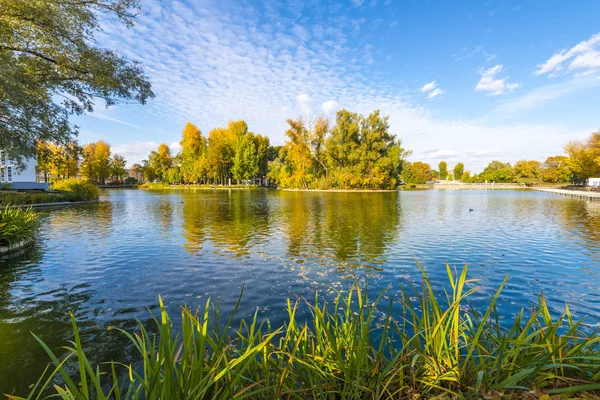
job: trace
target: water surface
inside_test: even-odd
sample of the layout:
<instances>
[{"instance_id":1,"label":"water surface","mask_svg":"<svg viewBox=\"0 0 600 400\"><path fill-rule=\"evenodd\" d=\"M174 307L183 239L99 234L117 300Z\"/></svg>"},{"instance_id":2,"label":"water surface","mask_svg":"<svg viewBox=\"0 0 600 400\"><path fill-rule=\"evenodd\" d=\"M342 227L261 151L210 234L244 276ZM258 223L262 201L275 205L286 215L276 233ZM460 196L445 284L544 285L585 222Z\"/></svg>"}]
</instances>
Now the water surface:
<instances>
[{"instance_id":1,"label":"water surface","mask_svg":"<svg viewBox=\"0 0 600 400\"><path fill-rule=\"evenodd\" d=\"M47 356L31 335L33 331L55 349L72 337L68 311L73 312L92 347L89 354L100 359L126 359L123 338L116 331L107 332L107 326L134 327L137 318L146 321L160 294L174 315L183 303L197 308L211 296L225 313L233 308L243 283L247 284L239 316L251 315L256 309L277 324L287 297L312 297L316 289L328 296L351 285L354 275L367 276L374 296L387 287L392 297L401 284L421 281L415 260L419 260L435 283L446 282L446 263L458 268L469 262L471 278L477 278L480 289L473 299L483 307L507 274L511 274L499 308L505 320L543 292L556 314L562 311L567 301L578 316L600 317L600 202L590 202L528 191L441 190L377 193L312 193L262 190L172 191L117 190L105 192L99 203L45 211L36 246L9 260L0 260L0 393L24 393L46 365Z\"/></svg>"}]
</instances>

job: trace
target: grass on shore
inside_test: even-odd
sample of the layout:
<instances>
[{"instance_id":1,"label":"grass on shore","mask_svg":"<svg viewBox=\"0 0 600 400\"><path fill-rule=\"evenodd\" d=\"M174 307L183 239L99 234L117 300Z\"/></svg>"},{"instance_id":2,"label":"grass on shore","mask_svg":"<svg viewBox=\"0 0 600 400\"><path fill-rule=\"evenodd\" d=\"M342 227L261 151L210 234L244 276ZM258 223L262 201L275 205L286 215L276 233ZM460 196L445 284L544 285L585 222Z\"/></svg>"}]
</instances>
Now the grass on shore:
<instances>
[{"instance_id":1,"label":"grass on shore","mask_svg":"<svg viewBox=\"0 0 600 400\"><path fill-rule=\"evenodd\" d=\"M0 191L0 206L5 205L27 205L49 203L86 201L97 200L99 196L99 190L96 186L81 179L68 179L66 180L58 181L52 184L51 189L56 192L49 192L33 190L23 191Z\"/></svg>"},{"instance_id":2,"label":"grass on shore","mask_svg":"<svg viewBox=\"0 0 600 400\"><path fill-rule=\"evenodd\" d=\"M36 229L39 225L39 216L30 209L12 208L5 206L0 208L0 246L7 246L25 240L32 239Z\"/></svg>"},{"instance_id":3,"label":"grass on shore","mask_svg":"<svg viewBox=\"0 0 600 400\"><path fill-rule=\"evenodd\" d=\"M288 301L285 325L273 328L268 321L261 322L257 314L251 320L243 320L232 336L228 335L234 312L223 329L219 329L219 312L209 300L203 309L196 312L183 308L181 326L175 328L160 299L160 316L154 319L156 334L149 333L140 322L136 332L121 332L130 339L140 363L133 366L110 362L93 366L87 357L73 317L74 340L66 349L70 355L61 359L37 337L54 364L34 385L29 398L40 398L47 389L64 399L305 399L323 399L510 398L548 398L552 396L591 396L600 389L600 335L574 319L567 306L563 315L553 318L543 297L539 297L536 306L517 314L509 327L500 325L497 304L506 279L492 298L489 308L480 312L471 308L469 298L474 292L465 267L458 275L447 269L451 287L439 297L424 272L421 288L402 288L399 313L392 313L392 303L382 304L383 294L373 301L359 285L328 304L317 296L308 305L312 314L307 323L296 317L299 302ZM50 386L55 375L60 375L65 384ZM382 320L377 311L378 304L388 311ZM75 364L75 374L69 375L68 363Z\"/></svg>"}]
</instances>

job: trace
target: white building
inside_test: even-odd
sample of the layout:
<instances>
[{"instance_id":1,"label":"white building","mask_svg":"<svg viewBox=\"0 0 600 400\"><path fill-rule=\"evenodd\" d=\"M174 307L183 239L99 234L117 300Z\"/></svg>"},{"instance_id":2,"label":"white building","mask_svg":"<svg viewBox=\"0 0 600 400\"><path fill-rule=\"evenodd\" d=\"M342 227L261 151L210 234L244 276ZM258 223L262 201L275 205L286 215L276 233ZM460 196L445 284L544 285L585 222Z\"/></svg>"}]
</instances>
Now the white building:
<instances>
[{"instance_id":1,"label":"white building","mask_svg":"<svg viewBox=\"0 0 600 400\"><path fill-rule=\"evenodd\" d=\"M596 187L600 186L600 178L588 178L586 181L586 186L596 186Z\"/></svg>"},{"instance_id":2,"label":"white building","mask_svg":"<svg viewBox=\"0 0 600 400\"><path fill-rule=\"evenodd\" d=\"M0 150L0 185L10 184L12 189L48 189L48 185L44 183L37 183L36 174L37 160L33 158L25 160L26 167L22 170L18 170L16 163L12 160L8 159L6 151Z\"/></svg>"}]
</instances>

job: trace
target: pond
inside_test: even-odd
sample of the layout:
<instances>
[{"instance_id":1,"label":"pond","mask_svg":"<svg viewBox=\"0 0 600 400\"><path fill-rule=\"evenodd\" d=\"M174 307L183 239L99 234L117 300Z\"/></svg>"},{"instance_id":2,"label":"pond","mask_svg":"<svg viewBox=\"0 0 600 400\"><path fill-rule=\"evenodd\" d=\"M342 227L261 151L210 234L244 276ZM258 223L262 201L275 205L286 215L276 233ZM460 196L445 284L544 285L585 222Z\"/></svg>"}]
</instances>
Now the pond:
<instances>
[{"instance_id":1,"label":"pond","mask_svg":"<svg viewBox=\"0 0 600 400\"><path fill-rule=\"evenodd\" d=\"M238 316L243 317L257 311L275 323L280 321L287 296L312 298L316 289L328 297L351 286L355 277L366 278L374 297L386 288L392 297L401 285L421 282L417 261L422 264L432 281L439 285L447 283L446 264L458 268L469 262L469 277L478 280L474 302L484 306L507 274L511 275L498 308L507 321L521 307L526 307L543 292L554 312L559 314L567 301L577 316L589 316L590 325L600 314L600 203L565 198L535 191L483 190L437 190L373 193L295 192L267 190L171 190L165 191L115 190L104 192L100 203L43 211L43 222L35 246L12 258L0 261L0 393L24 394L46 366L48 357L30 333L40 336L52 348L58 348L73 336L67 312L72 311L91 346L90 358L127 360L123 336L107 327L134 328L137 319L147 321L151 310L155 310L159 294L175 316L180 305L199 307L211 296L224 315L232 309L245 282L245 292Z\"/></svg>"}]
</instances>

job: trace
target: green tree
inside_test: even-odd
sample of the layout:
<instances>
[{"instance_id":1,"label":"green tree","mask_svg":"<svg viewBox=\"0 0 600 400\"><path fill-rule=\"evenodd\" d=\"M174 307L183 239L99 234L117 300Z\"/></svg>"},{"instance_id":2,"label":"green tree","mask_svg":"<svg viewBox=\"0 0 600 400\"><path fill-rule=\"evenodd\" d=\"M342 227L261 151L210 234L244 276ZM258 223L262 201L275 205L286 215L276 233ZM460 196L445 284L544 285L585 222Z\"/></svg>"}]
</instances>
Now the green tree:
<instances>
[{"instance_id":1,"label":"green tree","mask_svg":"<svg viewBox=\"0 0 600 400\"><path fill-rule=\"evenodd\" d=\"M462 162L458 162L460 163L457 163L453 170L453 173L454 179L458 180L462 180L462 179L464 172L464 165Z\"/></svg>"},{"instance_id":2,"label":"green tree","mask_svg":"<svg viewBox=\"0 0 600 400\"><path fill-rule=\"evenodd\" d=\"M461 180L464 183L471 183L472 181L472 179L470 171L464 171L462 175Z\"/></svg>"},{"instance_id":3,"label":"green tree","mask_svg":"<svg viewBox=\"0 0 600 400\"><path fill-rule=\"evenodd\" d=\"M255 144L251 137L247 136L241 136L238 140L236 145L232 168L233 178L236 179L239 185L241 180L248 180L254 177L259 171L258 159L256 152Z\"/></svg>"},{"instance_id":4,"label":"green tree","mask_svg":"<svg viewBox=\"0 0 600 400\"><path fill-rule=\"evenodd\" d=\"M508 183L512 182L513 176L513 171L512 167L510 163L503 163L497 160L494 160L488 164L484 170L479 176L479 181L487 182L502 183Z\"/></svg>"},{"instance_id":5,"label":"green tree","mask_svg":"<svg viewBox=\"0 0 600 400\"><path fill-rule=\"evenodd\" d=\"M132 26L135 14L140 11L139 0L97 0L75 1L51 0L2 0L0 15L0 101L0 147L22 166L24 159L35 155L35 142L39 140L51 142L58 145L67 145L77 133L77 128L69 122L69 115L93 111L96 100L101 98L107 106L115 104L121 99L138 101L143 104L154 96L149 82L140 63L130 61L111 50L97 47L94 36L100 29L100 19L115 16L128 26Z\"/></svg>"},{"instance_id":6,"label":"green tree","mask_svg":"<svg viewBox=\"0 0 600 400\"><path fill-rule=\"evenodd\" d=\"M142 165L136 163L131 166L130 171L130 173L129 171L131 177L135 178L137 182L141 182L144 180L143 169Z\"/></svg>"},{"instance_id":7,"label":"green tree","mask_svg":"<svg viewBox=\"0 0 600 400\"><path fill-rule=\"evenodd\" d=\"M167 144L163 143L158 146L157 151L151 151L148 161L149 166L152 168L152 172L155 178L163 182L168 182L168 172L171 167L173 167L173 158L170 149Z\"/></svg>"},{"instance_id":8,"label":"green tree","mask_svg":"<svg viewBox=\"0 0 600 400\"><path fill-rule=\"evenodd\" d=\"M442 180L446 180L448 176L448 171L447 162L445 161L440 161L438 165L439 173L439 178Z\"/></svg>"},{"instance_id":9,"label":"green tree","mask_svg":"<svg viewBox=\"0 0 600 400\"><path fill-rule=\"evenodd\" d=\"M124 178L127 173L125 168L126 162L125 158L122 155L116 154L112 158L110 165L110 171L111 175L114 179L118 181L122 178Z\"/></svg>"}]
</instances>

